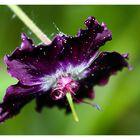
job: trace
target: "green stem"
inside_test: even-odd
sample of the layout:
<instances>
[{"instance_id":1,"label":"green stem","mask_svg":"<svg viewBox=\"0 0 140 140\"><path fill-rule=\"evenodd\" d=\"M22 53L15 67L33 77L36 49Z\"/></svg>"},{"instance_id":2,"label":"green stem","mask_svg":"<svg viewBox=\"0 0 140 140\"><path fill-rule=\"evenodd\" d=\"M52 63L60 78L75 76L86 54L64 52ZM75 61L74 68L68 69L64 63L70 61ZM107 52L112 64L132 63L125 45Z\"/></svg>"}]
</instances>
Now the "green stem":
<instances>
[{"instance_id":1,"label":"green stem","mask_svg":"<svg viewBox=\"0 0 140 140\"><path fill-rule=\"evenodd\" d=\"M74 119L76 122L79 122L79 119L76 113L73 102L72 97L70 93L67 93L66 96L71 109Z\"/></svg>"},{"instance_id":2,"label":"green stem","mask_svg":"<svg viewBox=\"0 0 140 140\"><path fill-rule=\"evenodd\" d=\"M8 5L8 6L17 16L32 32L44 43L46 44L50 44L51 42L51 40L39 29L36 25L24 12L19 6L15 5Z\"/></svg>"}]
</instances>

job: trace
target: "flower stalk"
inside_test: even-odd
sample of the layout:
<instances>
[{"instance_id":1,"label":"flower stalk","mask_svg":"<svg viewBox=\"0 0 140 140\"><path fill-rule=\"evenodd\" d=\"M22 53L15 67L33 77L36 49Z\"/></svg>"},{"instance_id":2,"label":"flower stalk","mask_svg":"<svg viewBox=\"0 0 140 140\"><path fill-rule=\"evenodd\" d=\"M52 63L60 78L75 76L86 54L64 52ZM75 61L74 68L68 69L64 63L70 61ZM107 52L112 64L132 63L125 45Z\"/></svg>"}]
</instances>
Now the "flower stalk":
<instances>
[{"instance_id":1,"label":"flower stalk","mask_svg":"<svg viewBox=\"0 0 140 140\"><path fill-rule=\"evenodd\" d=\"M51 43L51 40L40 30L37 26L24 12L19 6L15 5L7 5L22 22L35 34L43 43L47 44L47 45Z\"/></svg>"},{"instance_id":2,"label":"flower stalk","mask_svg":"<svg viewBox=\"0 0 140 140\"><path fill-rule=\"evenodd\" d=\"M66 96L71 109L74 119L76 122L79 122L79 119L76 113L73 102L72 97L70 93L67 93Z\"/></svg>"}]
</instances>

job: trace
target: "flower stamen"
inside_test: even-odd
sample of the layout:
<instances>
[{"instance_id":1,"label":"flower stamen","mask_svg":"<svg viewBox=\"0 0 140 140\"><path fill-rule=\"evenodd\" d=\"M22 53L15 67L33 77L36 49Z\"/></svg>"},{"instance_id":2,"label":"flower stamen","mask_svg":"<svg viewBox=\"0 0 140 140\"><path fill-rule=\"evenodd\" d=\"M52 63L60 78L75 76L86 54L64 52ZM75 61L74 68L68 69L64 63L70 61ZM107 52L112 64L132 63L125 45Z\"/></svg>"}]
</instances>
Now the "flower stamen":
<instances>
[{"instance_id":1,"label":"flower stamen","mask_svg":"<svg viewBox=\"0 0 140 140\"><path fill-rule=\"evenodd\" d=\"M102 110L100 106L97 104L93 104L89 102L81 100L79 100L74 96L72 96L75 101L79 103L84 103L96 108L97 110L101 111Z\"/></svg>"},{"instance_id":2,"label":"flower stamen","mask_svg":"<svg viewBox=\"0 0 140 140\"><path fill-rule=\"evenodd\" d=\"M69 76L65 77L67 76L64 76L59 78L55 87L52 91L51 94L51 98L54 100L58 100L62 98L67 94L65 93L69 93L75 95L77 95L74 93L78 90L79 86L77 82L72 80L73 79Z\"/></svg>"}]
</instances>

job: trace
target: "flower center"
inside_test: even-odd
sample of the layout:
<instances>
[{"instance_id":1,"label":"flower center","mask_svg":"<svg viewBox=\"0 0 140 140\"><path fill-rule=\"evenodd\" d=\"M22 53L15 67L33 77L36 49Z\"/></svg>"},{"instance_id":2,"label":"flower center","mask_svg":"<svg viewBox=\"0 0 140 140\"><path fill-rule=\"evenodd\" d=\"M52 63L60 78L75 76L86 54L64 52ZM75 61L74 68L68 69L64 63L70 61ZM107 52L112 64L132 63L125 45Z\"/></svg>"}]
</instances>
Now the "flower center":
<instances>
[{"instance_id":1,"label":"flower center","mask_svg":"<svg viewBox=\"0 0 140 140\"><path fill-rule=\"evenodd\" d=\"M55 87L52 91L51 94L51 98L54 100L58 100L64 97L66 94L67 93L76 94L74 93L78 90L79 86L78 82L74 81L70 76L63 76L59 78Z\"/></svg>"}]
</instances>

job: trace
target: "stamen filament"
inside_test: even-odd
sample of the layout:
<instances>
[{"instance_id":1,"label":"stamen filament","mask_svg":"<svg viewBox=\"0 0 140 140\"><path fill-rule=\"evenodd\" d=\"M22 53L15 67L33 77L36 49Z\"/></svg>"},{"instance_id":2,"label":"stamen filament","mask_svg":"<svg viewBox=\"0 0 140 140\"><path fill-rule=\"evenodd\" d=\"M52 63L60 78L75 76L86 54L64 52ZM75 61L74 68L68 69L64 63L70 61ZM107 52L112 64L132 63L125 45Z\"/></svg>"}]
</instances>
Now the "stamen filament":
<instances>
[{"instance_id":1,"label":"stamen filament","mask_svg":"<svg viewBox=\"0 0 140 140\"><path fill-rule=\"evenodd\" d=\"M19 6L15 5L7 5L17 16L32 32L44 43L46 44L50 44L51 42L51 41L39 28L38 26L37 28L37 26L24 12Z\"/></svg>"},{"instance_id":2,"label":"stamen filament","mask_svg":"<svg viewBox=\"0 0 140 140\"><path fill-rule=\"evenodd\" d=\"M76 122L79 122L79 119L75 110L72 98L71 94L68 92L67 94L66 92L66 96L71 109L74 119Z\"/></svg>"},{"instance_id":3,"label":"stamen filament","mask_svg":"<svg viewBox=\"0 0 140 140\"><path fill-rule=\"evenodd\" d=\"M89 102L85 101L82 100L82 101L79 100L73 96L73 99L79 103L84 103L96 108L97 110L101 111L101 109L99 105L97 104L93 104Z\"/></svg>"}]
</instances>

